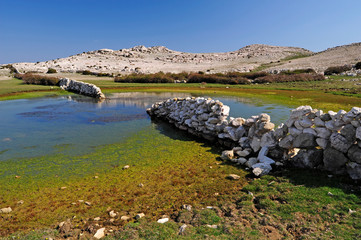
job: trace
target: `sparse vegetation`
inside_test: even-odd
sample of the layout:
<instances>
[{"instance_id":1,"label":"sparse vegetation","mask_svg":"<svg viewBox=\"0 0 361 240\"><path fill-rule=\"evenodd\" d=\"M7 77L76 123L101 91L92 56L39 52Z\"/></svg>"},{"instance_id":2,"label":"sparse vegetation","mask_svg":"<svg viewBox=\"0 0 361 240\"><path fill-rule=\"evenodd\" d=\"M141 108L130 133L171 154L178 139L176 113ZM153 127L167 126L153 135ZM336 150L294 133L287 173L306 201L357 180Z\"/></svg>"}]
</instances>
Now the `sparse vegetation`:
<instances>
[{"instance_id":1,"label":"sparse vegetation","mask_svg":"<svg viewBox=\"0 0 361 240\"><path fill-rule=\"evenodd\" d=\"M15 78L21 79L26 84L45 85L52 85L57 86L59 83L59 78L46 76L33 74L31 73L27 73L25 74L15 74Z\"/></svg>"},{"instance_id":2,"label":"sparse vegetation","mask_svg":"<svg viewBox=\"0 0 361 240\"><path fill-rule=\"evenodd\" d=\"M3 68L7 68L10 69L10 73L13 74L17 74L18 72L16 68L15 67L14 68L12 64L8 64L4 66L3 67Z\"/></svg>"},{"instance_id":3,"label":"sparse vegetation","mask_svg":"<svg viewBox=\"0 0 361 240\"><path fill-rule=\"evenodd\" d=\"M351 70L353 68L349 65L344 65L342 66L333 66L328 68L324 71L324 75L328 75L339 74L343 72Z\"/></svg>"},{"instance_id":4,"label":"sparse vegetation","mask_svg":"<svg viewBox=\"0 0 361 240\"><path fill-rule=\"evenodd\" d=\"M48 68L47 74L50 74L57 73L57 70L53 68Z\"/></svg>"},{"instance_id":5,"label":"sparse vegetation","mask_svg":"<svg viewBox=\"0 0 361 240\"><path fill-rule=\"evenodd\" d=\"M357 62L355 65L355 69L361 69L361 62Z\"/></svg>"}]
</instances>

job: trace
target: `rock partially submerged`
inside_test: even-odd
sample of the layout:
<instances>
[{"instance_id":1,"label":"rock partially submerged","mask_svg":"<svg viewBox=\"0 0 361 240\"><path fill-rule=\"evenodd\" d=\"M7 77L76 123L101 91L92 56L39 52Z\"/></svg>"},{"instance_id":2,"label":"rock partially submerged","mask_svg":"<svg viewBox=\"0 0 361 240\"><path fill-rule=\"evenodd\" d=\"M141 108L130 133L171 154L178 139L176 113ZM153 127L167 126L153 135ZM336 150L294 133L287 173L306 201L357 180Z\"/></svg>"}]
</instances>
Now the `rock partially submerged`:
<instances>
[{"instance_id":1,"label":"rock partially submerged","mask_svg":"<svg viewBox=\"0 0 361 240\"><path fill-rule=\"evenodd\" d=\"M82 95L98 98L102 99L106 96L102 93L100 88L93 84L85 83L80 81L72 80L67 78L63 78L59 80L59 86L64 90L81 94Z\"/></svg>"}]
</instances>

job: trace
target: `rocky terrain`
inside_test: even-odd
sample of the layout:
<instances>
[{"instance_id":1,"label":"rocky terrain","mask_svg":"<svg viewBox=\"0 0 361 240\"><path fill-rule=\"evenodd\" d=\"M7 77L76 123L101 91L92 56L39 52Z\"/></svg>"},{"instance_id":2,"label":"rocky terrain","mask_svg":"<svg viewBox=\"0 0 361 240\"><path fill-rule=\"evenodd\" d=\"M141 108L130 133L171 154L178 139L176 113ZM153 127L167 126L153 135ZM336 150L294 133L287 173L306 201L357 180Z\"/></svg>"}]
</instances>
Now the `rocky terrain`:
<instances>
[{"instance_id":1,"label":"rocky terrain","mask_svg":"<svg viewBox=\"0 0 361 240\"><path fill-rule=\"evenodd\" d=\"M190 53L174 51L162 46L150 47L138 46L128 49L113 50L109 49L103 49L94 51L86 52L68 57L43 62L31 63L16 63L12 65L19 71L24 72L33 71L46 73L49 68L53 68L60 72L73 72L87 70L95 72L117 73L126 74L136 72L149 73L153 73L161 71L166 72L199 71L210 72L221 72L234 71L247 72L263 64L271 62L276 62L288 57L303 55L312 55L311 51L305 49L294 47L282 47L259 44L256 44L247 46L235 51L220 53Z\"/></svg>"}]
</instances>

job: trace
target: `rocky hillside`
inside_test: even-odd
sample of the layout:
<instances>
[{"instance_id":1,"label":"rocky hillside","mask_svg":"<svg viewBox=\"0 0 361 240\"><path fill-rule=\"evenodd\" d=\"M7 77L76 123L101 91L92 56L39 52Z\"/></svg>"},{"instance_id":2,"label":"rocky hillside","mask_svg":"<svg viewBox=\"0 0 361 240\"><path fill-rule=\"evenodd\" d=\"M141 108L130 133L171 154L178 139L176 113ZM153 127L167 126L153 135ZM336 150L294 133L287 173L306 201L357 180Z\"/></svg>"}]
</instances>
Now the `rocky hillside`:
<instances>
[{"instance_id":1,"label":"rocky hillside","mask_svg":"<svg viewBox=\"0 0 361 240\"><path fill-rule=\"evenodd\" d=\"M354 44L345 45L327 49L327 50L316 53L311 56L303 58L294 59L269 68L268 70L290 70L306 68L312 68L319 72L323 72L327 68L331 66L336 66L348 64L354 64L361 61L361 43L352 43Z\"/></svg>"},{"instance_id":2,"label":"rocky hillside","mask_svg":"<svg viewBox=\"0 0 361 240\"><path fill-rule=\"evenodd\" d=\"M30 71L45 72L50 68L54 68L59 72L73 72L87 70L95 72L122 73L126 74L134 72L151 73L162 71L166 72L199 71L215 72L238 71L244 72L249 71L263 64L271 62L276 62L287 57L302 55L310 55L313 53L305 49L294 47L282 47L257 44L247 46L235 51L219 53L190 53L174 51L162 46L150 47L138 46L128 49L113 50L109 49L103 49L94 51L86 52L68 57L43 62L31 63L17 63L12 65L20 72L26 72Z\"/></svg>"}]
</instances>

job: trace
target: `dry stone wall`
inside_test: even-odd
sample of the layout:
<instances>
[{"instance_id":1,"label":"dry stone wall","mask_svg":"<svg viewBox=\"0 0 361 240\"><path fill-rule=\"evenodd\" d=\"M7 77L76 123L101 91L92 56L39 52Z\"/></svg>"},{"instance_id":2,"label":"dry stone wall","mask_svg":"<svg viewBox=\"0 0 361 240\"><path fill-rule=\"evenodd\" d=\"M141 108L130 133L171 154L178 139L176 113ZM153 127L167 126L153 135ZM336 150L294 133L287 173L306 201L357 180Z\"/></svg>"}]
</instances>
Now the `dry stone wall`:
<instances>
[{"instance_id":1,"label":"dry stone wall","mask_svg":"<svg viewBox=\"0 0 361 240\"><path fill-rule=\"evenodd\" d=\"M151 108L147 109L147 113L152 117L162 118L171 123L181 130L185 130L194 135L213 141L217 141L232 150L224 150L220 158L240 164L251 170L257 176L268 174L273 168L288 165L304 168L315 168L328 171L337 174L347 174L353 179L361 179L361 108L354 107L348 112L341 110L337 113L330 111L324 114L321 110L313 109L309 106L302 106L292 110L289 119L274 130L275 126L271 121L270 116L264 113L245 119L241 117L236 118L228 117L230 108L219 101L200 97L201 98L175 98L153 104Z\"/></svg>"},{"instance_id":2,"label":"dry stone wall","mask_svg":"<svg viewBox=\"0 0 361 240\"><path fill-rule=\"evenodd\" d=\"M62 78L59 82L59 86L64 90L65 90L81 94L82 95L98 98L105 98L105 95L102 93L100 88L93 84L86 83L79 81L73 80L66 78Z\"/></svg>"}]
</instances>

